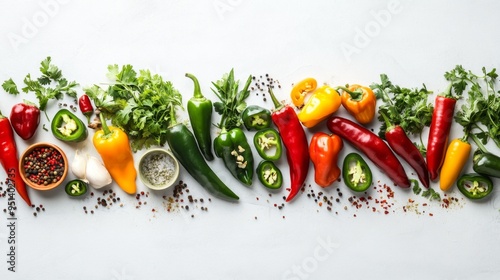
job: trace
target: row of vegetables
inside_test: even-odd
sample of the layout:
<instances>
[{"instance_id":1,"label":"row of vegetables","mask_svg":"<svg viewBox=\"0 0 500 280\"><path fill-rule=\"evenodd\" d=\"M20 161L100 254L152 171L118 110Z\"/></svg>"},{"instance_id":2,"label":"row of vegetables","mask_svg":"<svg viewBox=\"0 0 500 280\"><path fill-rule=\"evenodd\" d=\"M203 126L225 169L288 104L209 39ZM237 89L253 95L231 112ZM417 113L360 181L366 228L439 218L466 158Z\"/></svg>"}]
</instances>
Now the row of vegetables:
<instances>
[{"instance_id":1,"label":"row of vegetables","mask_svg":"<svg viewBox=\"0 0 500 280\"><path fill-rule=\"evenodd\" d=\"M163 146L167 143L175 157L195 180L214 196L229 200L238 200L238 196L227 186L211 168L208 162L220 157L229 172L244 185L253 185L254 170L259 180L266 188L277 189L282 186L283 176L276 163L285 149L290 173L290 191L285 201L291 201L300 191L308 175L310 161L314 166L314 181L321 187L329 187L342 176L345 185L355 191L365 191L372 185L373 177L369 165L364 158L369 159L399 187L419 189L418 181L409 179L399 158L404 159L416 173L421 184L428 189L431 181L439 180L441 191L449 191L456 182L460 191L470 199L479 199L488 196L494 187L490 177L500 177L500 158L487 150L486 145L491 139L500 148L500 94L495 88L497 77L495 70L482 69L482 75L477 75L459 66L444 74L450 86L435 98L435 103L427 102L431 92L424 87L411 89L393 85L386 75L381 74L381 81L370 86L352 85L333 87L329 85L319 86L315 78L307 78L295 84L290 93L291 104L281 103L275 96L271 85L268 90L274 105L273 109L245 103L256 77L249 76L241 89L233 70L212 84L212 90L219 100L213 102L202 94L200 84L193 74L185 74L194 84L194 95L186 102L191 129L184 123L177 121L177 110L182 107L182 96L171 83L147 70L135 71L131 65L109 65L107 77L112 81L105 89L97 84L84 89L85 94L78 97L76 91L77 83L67 81L48 56L40 65L41 76L33 80L29 74L25 77L22 92L35 92L39 105L26 102L13 105L9 119L0 113L0 161L10 177L14 178L15 187L22 198L31 206L24 182L19 177L19 162L12 128L24 140L30 139L38 129L41 112L50 120L45 110L51 99L61 99L66 95L78 101L80 111L87 119L88 125L68 109L61 109L52 117L51 130L55 138L68 142L80 142L88 137L87 127L97 129L93 136L93 143L110 177L127 193L136 194L136 173L132 152L156 146ZM462 175L462 171L471 153L470 138L478 148L473 157L473 170L478 173ZM344 145L345 140L363 154L349 153L339 168L338 157ZM451 126L455 122L464 127L464 137L448 142ZM71 180L67 187L69 194L81 195L84 182ZM1 84L5 91L15 96L20 93L14 81L10 79ZM331 134L319 131L308 140L305 131L325 124ZM211 136L213 111L220 115L220 120L215 126L221 131L215 138ZM382 123L378 135L366 127L376 118ZM355 121L336 115L341 106L353 117ZM456 113L455 109L457 101L467 90L468 96ZM262 160L255 166L251 143ZM422 139L423 129L430 125L427 144ZM253 142L248 140L244 129L255 132ZM111 180L104 179L95 184L96 188L109 184ZM98 174L87 175L74 173L78 177L103 177ZM419 139L420 143L413 143L411 137ZM95 112L99 118L91 119Z\"/></svg>"}]
</instances>

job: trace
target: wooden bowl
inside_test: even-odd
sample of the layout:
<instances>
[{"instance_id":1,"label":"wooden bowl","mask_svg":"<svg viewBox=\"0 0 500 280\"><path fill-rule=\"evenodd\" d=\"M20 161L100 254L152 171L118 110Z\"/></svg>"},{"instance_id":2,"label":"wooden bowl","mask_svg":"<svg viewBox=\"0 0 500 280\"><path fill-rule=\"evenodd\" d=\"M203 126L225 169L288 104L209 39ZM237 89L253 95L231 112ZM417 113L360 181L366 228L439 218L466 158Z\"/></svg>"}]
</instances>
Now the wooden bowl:
<instances>
[{"instance_id":1,"label":"wooden bowl","mask_svg":"<svg viewBox=\"0 0 500 280\"><path fill-rule=\"evenodd\" d=\"M40 190L50 190L60 185L66 177L68 172L68 161L64 151L57 146L51 143L41 142L29 146L21 155L19 163L19 168L20 174L24 182L33 189ZM39 182L33 181L38 177Z\"/></svg>"}]
</instances>

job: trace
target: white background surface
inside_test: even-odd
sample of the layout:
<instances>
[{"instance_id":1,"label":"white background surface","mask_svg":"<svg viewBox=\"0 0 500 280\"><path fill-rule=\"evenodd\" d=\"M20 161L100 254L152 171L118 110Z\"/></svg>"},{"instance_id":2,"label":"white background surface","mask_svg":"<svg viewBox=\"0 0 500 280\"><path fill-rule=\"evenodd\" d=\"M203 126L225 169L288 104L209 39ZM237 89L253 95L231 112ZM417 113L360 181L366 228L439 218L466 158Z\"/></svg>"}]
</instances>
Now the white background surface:
<instances>
[{"instance_id":1,"label":"white background surface","mask_svg":"<svg viewBox=\"0 0 500 280\"><path fill-rule=\"evenodd\" d=\"M81 200L68 199L62 188L43 193L29 190L33 203L45 207L46 211L34 217L33 210L18 199L17 224L17 260L15 273L7 271L7 214L0 216L0 279L107 279L126 280L149 279L451 279L497 279L500 275L500 194L497 190L489 201L478 203L467 201L456 189L449 195L459 198L459 202L446 209L431 201L423 214L402 211L410 197L420 204L429 201L408 191L396 189L390 215L364 208L357 210L346 200L351 194L342 183L323 191L337 198L335 188L340 187L345 196L331 213L303 194L280 210L274 207L288 191L282 190L271 198L257 180L251 188L244 187L231 177L218 159L213 167L242 199L236 205L212 198L208 213L195 209L168 213L162 206L162 195L171 195L171 191L151 193L147 199L148 205L136 210L136 198L127 196L116 186L112 187L122 199L124 206L97 210L94 215L83 213L82 206L94 206L96 198ZM185 72L194 73L199 79L204 93L211 98L210 84L234 67L237 78L244 81L249 74L261 75L268 73L281 83L280 99L287 99L292 83L308 76L336 85L348 83L370 84L379 81L379 74L386 73L396 83L410 88L425 84L437 93L447 86L442 74L458 64L478 72L482 66L498 68L500 38L496 33L500 3L496 1L265 1L221 0L197 1L66 1L42 0L37 1L1 1L0 6L0 81L11 77L19 84L27 73L38 73L39 62L49 55L69 80L76 80L83 86L104 82L107 64L132 64L137 69L148 68L170 80L184 95L184 105L192 93L192 82L184 77ZM72 159L76 147L95 154L90 136L85 145L71 146L58 141L40 128L47 120L42 116L39 132L32 140L25 142L17 138L20 151L32 143L44 140L58 143ZM35 101L34 95L8 96L2 90L0 110L8 116L11 105L24 98ZM193 195L208 198L208 194L183 171L180 178L187 182ZM312 165L307 182L316 193L322 190L314 185ZM285 177L285 184L289 182L287 165L283 158L280 165ZM391 182L372 165L376 180ZM455 123L451 137L460 137L461 129ZM252 95L248 103L261 104L262 98ZM340 159L353 149L346 143ZM48 112L53 115L59 109L52 103ZM0 210L6 207L7 199L2 197ZM138 180L138 190L147 190ZM160 209L155 215L151 208Z\"/></svg>"}]
</instances>

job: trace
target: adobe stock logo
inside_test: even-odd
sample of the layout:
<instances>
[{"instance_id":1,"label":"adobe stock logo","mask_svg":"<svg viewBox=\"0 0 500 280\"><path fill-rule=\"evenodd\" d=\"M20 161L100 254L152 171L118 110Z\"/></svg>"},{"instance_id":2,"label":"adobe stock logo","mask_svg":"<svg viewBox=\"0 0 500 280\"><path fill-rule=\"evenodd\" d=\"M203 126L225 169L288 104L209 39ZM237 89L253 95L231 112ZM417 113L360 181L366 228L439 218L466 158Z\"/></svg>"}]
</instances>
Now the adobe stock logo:
<instances>
[{"instance_id":1,"label":"adobe stock logo","mask_svg":"<svg viewBox=\"0 0 500 280\"><path fill-rule=\"evenodd\" d=\"M59 13L61 5L66 4L70 1L67 0L47 0L39 2L40 9L35 12L30 18L24 17L22 19L22 25L19 33L9 32L7 36L12 47L16 52L20 45L29 43L30 39L32 39L38 34L40 29L44 27L49 23L50 19L55 17Z\"/></svg>"},{"instance_id":2,"label":"adobe stock logo","mask_svg":"<svg viewBox=\"0 0 500 280\"><path fill-rule=\"evenodd\" d=\"M224 16L227 12L231 12L243 2L243 0L216 0L213 2L213 6L218 16L221 21L224 20Z\"/></svg>"},{"instance_id":3,"label":"adobe stock logo","mask_svg":"<svg viewBox=\"0 0 500 280\"><path fill-rule=\"evenodd\" d=\"M340 244L332 240L333 239L329 236L326 239L318 236L317 241L318 245L314 248L312 256L305 257L299 265L295 264L289 269L283 273L281 279L286 280L295 280L308 279L313 273L317 271L320 263L325 261L336 251L333 249L339 248Z\"/></svg>"},{"instance_id":4,"label":"adobe stock logo","mask_svg":"<svg viewBox=\"0 0 500 280\"><path fill-rule=\"evenodd\" d=\"M386 9L375 11L371 10L370 13L373 19L369 21L365 24L363 30L356 26L355 32L352 43L344 42L341 43L340 47L344 56L349 63L353 55L361 53L361 50L369 46L373 39L381 33L382 29L388 26L392 20L393 15L395 15L401 12L403 8L398 0L392 0L388 2Z\"/></svg>"}]
</instances>

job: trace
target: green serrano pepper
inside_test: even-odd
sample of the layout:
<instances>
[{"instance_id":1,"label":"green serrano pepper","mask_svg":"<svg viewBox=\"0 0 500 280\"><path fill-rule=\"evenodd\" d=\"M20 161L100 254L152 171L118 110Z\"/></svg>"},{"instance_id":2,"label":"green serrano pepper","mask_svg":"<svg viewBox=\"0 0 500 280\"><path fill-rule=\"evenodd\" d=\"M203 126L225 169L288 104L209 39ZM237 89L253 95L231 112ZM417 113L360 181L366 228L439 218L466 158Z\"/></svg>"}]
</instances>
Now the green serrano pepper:
<instances>
[{"instance_id":1,"label":"green serrano pepper","mask_svg":"<svg viewBox=\"0 0 500 280\"><path fill-rule=\"evenodd\" d=\"M198 183L214 196L228 200L238 200L239 198L234 192L225 185L209 166L198 148L194 135L184 124L178 123L168 128L166 134L166 138L172 152L181 164Z\"/></svg>"},{"instance_id":2,"label":"green serrano pepper","mask_svg":"<svg viewBox=\"0 0 500 280\"><path fill-rule=\"evenodd\" d=\"M191 79L194 83L194 94L187 104L187 108L188 114L193 131L199 147L206 160L210 161L214 159L212 151L211 134L210 136L212 112L212 102L204 96L201 92L199 83L196 77L192 74L186 73L185 76Z\"/></svg>"}]
</instances>

